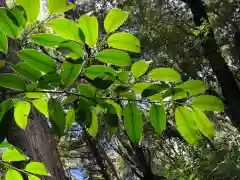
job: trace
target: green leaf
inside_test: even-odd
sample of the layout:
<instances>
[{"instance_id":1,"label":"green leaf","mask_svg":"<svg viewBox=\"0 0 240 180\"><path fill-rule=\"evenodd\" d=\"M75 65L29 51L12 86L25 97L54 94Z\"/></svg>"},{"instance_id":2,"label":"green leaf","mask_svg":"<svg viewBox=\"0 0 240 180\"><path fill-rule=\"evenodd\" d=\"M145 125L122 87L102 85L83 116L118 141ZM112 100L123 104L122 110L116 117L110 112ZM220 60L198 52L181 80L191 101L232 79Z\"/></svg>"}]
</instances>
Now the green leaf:
<instances>
[{"instance_id":1,"label":"green leaf","mask_svg":"<svg viewBox=\"0 0 240 180\"><path fill-rule=\"evenodd\" d=\"M20 29L19 26L20 26L17 19L16 18L12 13L11 11L5 8L0 8L0 29L8 36L15 39L19 37L20 33Z\"/></svg>"},{"instance_id":2,"label":"green leaf","mask_svg":"<svg viewBox=\"0 0 240 180\"><path fill-rule=\"evenodd\" d=\"M129 100L136 100L137 99L135 93L131 92L125 92L121 94L121 96L128 99Z\"/></svg>"},{"instance_id":3,"label":"green leaf","mask_svg":"<svg viewBox=\"0 0 240 180\"><path fill-rule=\"evenodd\" d=\"M47 175L45 176L49 175L47 170L44 164L43 164L39 162L31 162L27 164L25 168L25 171L35 174L40 175Z\"/></svg>"},{"instance_id":4,"label":"green leaf","mask_svg":"<svg viewBox=\"0 0 240 180\"><path fill-rule=\"evenodd\" d=\"M28 120L28 116L30 112L31 108L31 106L29 102L23 101L15 101L14 104L14 116L16 123L20 128L25 129L27 125Z\"/></svg>"},{"instance_id":5,"label":"green leaf","mask_svg":"<svg viewBox=\"0 0 240 180\"><path fill-rule=\"evenodd\" d=\"M143 60L139 61L138 61L132 65L131 70L132 73L135 78L139 78L140 77L144 74L145 74L149 67L149 62L147 62Z\"/></svg>"},{"instance_id":6,"label":"green leaf","mask_svg":"<svg viewBox=\"0 0 240 180\"><path fill-rule=\"evenodd\" d=\"M162 135L160 134L165 130L166 126L166 114L163 106L159 105L153 104L150 109L149 116L150 119L153 127L154 127L155 131L158 135Z\"/></svg>"},{"instance_id":7,"label":"green leaf","mask_svg":"<svg viewBox=\"0 0 240 180\"><path fill-rule=\"evenodd\" d=\"M125 83L129 83L128 82L130 78L130 76L128 72L128 71L123 71L118 74L118 78L121 82Z\"/></svg>"},{"instance_id":8,"label":"green leaf","mask_svg":"<svg viewBox=\"0 0 240 180\"><path fill-rule=\"evenodd\" d=\"M116 114L117 114L120 119L122 116L122 108L119 104L112 100L106 100L105 102L108 104L112 105L115 109L116 110L112 110L111 113Z\"/></svg>"},{"instance_id":9,"label":"green leaf","mask_svg":"<svg viewBox=\"0 0 240 180\"><path fill-rule=\"evenodd\" d=\"M183 107L177 107L175 113L175 119L177 127L177 128L180 133L189 144L197 144L200 137L200 133L199 133L195 123L194 120L193 120L190 112L187 108Z\"/></svg>"},{"instance_id":10,"label":"green leaf","mask_svg":"<svg viewBox=\"0 0 240 180\"><path fill-rule=\"evenodd\" d=\"M107 39L107 43L110 47L122 50L124 50L139 53L141 48L140 41L133 35L128 33L122 32L118 33L116 33L112 35Z\"/></svg>"},{"instance_id":11,"label":"green leaf","mask_svg":"<svg viewBox=\"0 0 240 180\"><path fill-rule=\"evenodd\" d=\"M1 121L5 114L6 113L11 109L13 108L13 103L12 99L7 99L9 100L6 100L0 104L0 121Z\"/></svg>"},{"instance_id":12,"label":"green leaf","mask_svg":"<svg viewBox=\"0 0 240 180\"><path fill-rule=\"evenodd\" d=\"M5 60L0 60L0 69L4 67L6 62Z\"/></svg>"},{"instance_id":13,"label":"green leaf","mask_svg":"<svg viewBox=\"0 0 240 180\"><path fill-rule=\"evenodd\" d=\"M113 76L117 75L116 74L115 70L109 67L102 65L93 65L89 67L88 67L85 72L85 74L88 78L93 79L97 78L95 77L99 77L103 74L109 74Z\"/></svg>"},{"instance_id":14,"label":"green leaf","mask_svg":"<svg viewBox=\"0 0 240 180\"><path fill-rule=\"evenodd\" d=\"M130 56L126 53L122 51L118 50L111 49L107 49L105 50L104 50L97 54L96 57L97 59L105 63L108 63L113 65L122 66L127 66L131 65L131 60Z\"/></svg>"},{"instance_id":15,"label":"green leaf","mask_svg":"<svg viewBox=\"0 0 240 180\"><path fill-rule=\"evenodd\" d=\"M28 159L28 157L23 154L20 150L13 147L10 148L3 152L2 156L2 160L7 162L18 161L24 161Z\"/></svg>"},{"instance_id":16,"label":"green leaf","mask_svg":"<svg viewBox=\"0 0 240 180\"><path fill-rule=\"evenodd\" d=\"M6 36L0 29L0 51L4 52L6 55L8 51L8 41Z\"/></svg>"},{"instance_id":17,"label":"green leaf","mask_svg":"<svg viewBox=\"0 0 240 180\"><path fill-rule=\"evenodd\" d=\"M66 121L65 115L63 109L61 105L58 101L54 99L50 99L48 102L48 109L49 115L52 125L54 131L60 138L63 134L64 136L64 133Z\"/></svg>"},{"instance_id":18,"label":"green leaf","mask_svg":"<svg viewBox=\"0 0 240 180\"><path fill-rule=\"evenodd\" d=\"M31 2L28 1L30 0L16 0L16 4L23 6L23 7L25 10L27 15L27 19L29 23L33 24L37 19L40 13L40 0L31 0Z\"/></svg>"},{"instance_id":19,"label":"green leaf","mask_svg":"<svg viewBox=\"0 0 240 180\"><path fill-rule=\"evenodd\" d=\"M71 58L72 59L78 59L84 56L84 52L81 46L78 44L72 41L65 41L63 42L58 46L57 50L59 51L67 57Z\"/></svg>"},{"instance_id":20,"label":"green leaf","mask_svg":"<svg viewBox=\"0 0 240 180\"><path fill-rule=\"evenodd\" d=\"M152 96L161 92L169 88L169 86L165 84L153 84L151 85L147 88L142 91L142 97L147 97Z\"/></svg>"},{"instance_id":21,"label":"green leaf","mask_svg":"<svg viewBox=\"0 0 240 180\"><path fill-rule=\"evenodd\" d=\"M123 112L124 120L124 126L129 137L132 142L137 145L139 142L141 138L143 130L143 127L141 114L136 103L130 103L126 105Z\"/></svg>"},{"instance_id":22,"label":"green leaf","mask_svg":"<svg viewBox=\"0 0 240 180\"><path fill-rule=\"evenodd\" d=\"M53 20L48 23L51 28L54 32L67 39L71 40L81 43L85 42L84 41L84 36L82 31L78 26L77 24L70 20L63 18L58 18Z\"/></svg>"},{"instance_id":23,"label":"green leaf","mask_svg":"<svg viewBox=\"0 0 240 180\"><path fill-rule=\"evenodd\" d=\"M69 96L64 100L62 104L64 105L70 103L72 103L78 99L78 96L74 95L70 95L72 96Z\"/></svg>"},{"instance_id":24,"label":"green leaf","mask_svg":"<svg viewBox=\"0 0 240 180\"><path fill-rule=\"evenodd\" d=\"M46 116L49 116L48 109L48 104L47 100L41 99L36 99L38 100L33 100L32 102L36 109L40 112Z\"/></svg>"},{"instance_id":25,"label":"green leaf","mask_svg":"<svg viewBox=\"0 0 240 180\"><path fill-rule=\"evenodd\" d=\"M73 123L74 123L76 119L75 111L72 107L71 109L69 109L66 115L66 128L69 129L71 128Z\"/></svg>"},{"instance_id":26,"label":"green leaf","mask_svg":"<svg viewBox=\"0 0 240 180\"><path fill-rule=\"evenodd\" d=\"M206 95L203 95L199 96L195 98L191 101L191 106L194 108L201 109L199 110L214 111L223 111L224 109L224 105L222 101L218 98L214 96Z\"/></svg>"},{"instance_id":27,"label":"green leaf","mask_svg":"<svg viewBox=\"0 0 240 180\"><path fill-rule=\"evenodd\" d=\"M48 73L55 72L57 68L56 65L55 61L51 57L44 54L33 49L26 49L18 52L19 57L26 62L33 68L37 70L41 71L45 73Z\"/></svg>"},{"instance_id":28,"label":"green leaf","mask_svg":"<svg viewBox=\"0 0 240 180\"><path fill-rule=\"evenodd\" d=\"M131 89L135 91L139 94L142 94L143 91L152 85L151 83L136 83L132 85Z\"/></svg>"},{"instance_id":29,"label":"green leaf","mask_svg":"<svg viewBox=\"0 0 240 180\"><path fill-rule=\"evenodd\" d=\"M191 113L194 120L197 126L197 127L203 135L209 138L213 138L214 134L214 128L213 124L204 113L200 110L193 108Z\"/></svg>"},{"instance_id":30,"label":"green leaf","mask_svg":"<svg viewBox=\"0 0 240 180\"><path fill-rule=\"evenodd\" d=\"M16 18L17 19L20 26L20 27L24 29L26 27L27 21L27 15L25 9L24 10L23 6L19 5L14 5L16 6L12 6L14 7L9 10L12 12L12 13Z\"/></svg>"},{"instance_id":31,"label":"green leaf","mask_svg":"<svg viewBox=\"0 0 240 180\"><path fill-rule=\"evenodd\" d=\"M21 173L13 169L8 169L5 176L5 180L14 180L12 179L17 180L23 180L23 178L21 174L19 174Z\"/></svg>"},{"instance_id":32,"label":"green leaf","mask_svg":"<svg viewBox=\"0 0 240 180\"><path fill-rule=\"evenodd\" d=\"M96 94L96 89L92 86L88 84L79 84L77 88L78 89L78 93L83 96L89 98L94 98Z\"/></svg>"},{"instance_id":33,"label":"green leaf","mask_svg":"<svg viewBox=\"0 0 240 180\"><path fill-rule=\"evenodd\" d=\"M98 132L98 122L96 113L93 109L92 111L92 120L91 125L87 130L87 131L92 137L96 137L96 136Z\"/></svg>"},{"instance_id":34,"label":"green leaf","mask_svg":"<svg viewBox=\"0 0 240 180\"><path fill-rule=\"evenodd\" d=\"M10 148L11 145L6 141L4 141L0 144L0 148Z\"/></svg>"},{"instance_id":35,"label":"green leaf","mask_svg":"<svg viewBox=\"0 0 240 180\"><path fill-rule=\"evenodd\" d=\"M46 93L38 92L29 92L27 93L26 93L25 97L31 99L38 99L47 98L48 97Z\"/></svg>"},{"instance_id":36,"label":"green leaf","mask_svg":"<svg viewBox=\"0 0 240 180\"><path fill-rule=\"evenodd\" d=\"M62 69L60 74L63 85L68 86L73 84L79 75L81 70L82 64L72 64L66 61L65 61L62 66Z\"/></svg>"},{"instance_id":37,"label":"green leaf","mask_svg":"<svg viewBox=\"0 0 240 180\"><path fill-rule=\"evenodd\" d=\"M66 41L66 39L60 36L59 36L52 34L41 33L37 34L34 34L30 36L30 39L34 42L40 45L52 48L59 46L62 42Z\"/></svg>"},{"instance_id":38,"label":"green leaf","mask_svg":"<svg viewBox=\"0 0 240 180\"><path fill-rule=\"evenodd\" d=\"M193 96L198 94L201 93L205 92L208 88L208 87L203 81L199 80L190 80L188 81L183 83L175 87L176 88L184 89L184 90L188 92L190 96Z\"/></svg>"},{"instance_id":39,"label":"green leaf","mask_svg":"<svg viewBox=\"0 0 240 180\"><path fill-rule=\"evenodd\" d=\"M42 180L36 176L32 175L28 175L28 180Z\"/></svg>"},{"instance_id":40,"label":"green leaf","mask_svg":"<svg viewBox=\"0 0 240 180\"><path fill-rule=\"evenodd\" d=\"M170 82L176 82L176 83L181 81L181 77L179 73L176 71L170 68L156 68L158 69L153 69L152 71L148 73L148 77L152 79L153 80L165 81Z\"/></svg>"},{"instance_id":41,"label":"green leaf","mask_svg":"<svg viewBox=\"0 0 240 180\"><path fill-rule=\"evenodd\" d=\"M45 88L46 85L46 89L48 85L50 85L54 87L57 87L61 85L61 76L56 72L53 73L50 73L46 74L40 78L40 80L38 86L40 88Z\"/></svg>"},{"instance_id":42,"label":"green leaf","mask_svg":"<svg viewBox=\"0 0 240 180\"><path fill-rule=\"evenodd\" d=\"M83 32L85 36L85 40L86 44L90 46L91 47L95 47L98 39L98 21L96 17L94 16L92 16L84 15L80 17L78 21L79 25L79 26Z\"/></svg>"},{"instance_id":43,"label":"green leaf","mask_svg":"<svg viewBox=\"0 0 240 180\"><path fill-rule=\"evenodd\" d=\"M18 76L14 74L10 74L6 73L7 74L0 74L0 86L11 89L18 90L25 90L26 86L25 82Z\"/></svg>"},{"instance_id":44,"label":"green leaf","mask_svg":"<svg viewBox=\"0 0 240 180\"><path fill-rule=\"evenodd\" d=\"M26 85L26 90L29 91L33 91L37 89L38 84L34 82L27 84Z\"/></svg>"},{"instance_id":45,"label":"green leaf","mask_svg":"<svg viewBox=\"0 0 240 180\"><path fill-rule=\"evenodd\" d=\"M13 67L14 71L15 71L28 80L33 81L31 82L36 82L40 79L42 75L41 72L34 69L29 65L25 62L21 62L19 63Z\"/></svg>"},{"instance_id":46,"label":"green leaf","mask_svg":"<svg viewBox=\"0 0 240 180\"><path fill-rule=\"evenodd\" d=\"M104 27L106 32L109 33L114 31L118 28L125 22L128 17L129 14L128 13L121 10L117 8L112 8L114 9L111 9L107 15L104 21Z\"/></svg>"},{"instance_id":47,"label":"green leaf","mask_svg":"<svg viewBox=\"0 0 240 180\"><path fill-rule=\"evenodd\" d=\"M69 3L67 2L69 1L63 0L48 0L48 10L50 14L61 13L68 11L71 9L75 8L76 6L75 4Z\"/></svg>"}]
</instances>

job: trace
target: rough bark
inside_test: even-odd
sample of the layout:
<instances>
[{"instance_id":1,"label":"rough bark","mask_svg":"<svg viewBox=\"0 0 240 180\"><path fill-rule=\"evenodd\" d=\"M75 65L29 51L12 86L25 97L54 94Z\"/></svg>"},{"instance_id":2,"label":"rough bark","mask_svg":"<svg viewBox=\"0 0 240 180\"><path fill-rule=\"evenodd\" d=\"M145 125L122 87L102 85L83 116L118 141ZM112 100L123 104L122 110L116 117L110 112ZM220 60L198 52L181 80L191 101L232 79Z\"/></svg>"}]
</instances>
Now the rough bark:
<instances>
[{"instance_id":1,"label":"rough bark","mask_svg":"<svg viewBox=\"0 0 240 180\"><path fill-rule=\"evenodd\" d=\"M33 161L37 161L42 162L46 166L48 171L51 175L51 177L41 177L42 180L66 180L68 179L65 174L58 152L55 141L52 136L51 131L48 125L47 119L41 115L34 109L32 113L33 118L29 122L25 131L17 127L14 123L8 135L8 141L14 145L22 149Z\"/></svg>"},{"instance_id":2,"label":"rough bark","mask_svg":"<svg viewBox=\"0 0 240 180\"><path fill-rule=\"evenodd\" d=\"M223 95L227 106L226 108L228 114L231 119L233 125L239 129L240 129L240 89L239 89L236 81L232 73L227 64L222 56L218 46L212 29L210 27L207 37L203 37L202 47L204 51L204 55L206 59L208 59L215 75L216 75L218 81L222 90ZM202 0L180 0L183 2L187 4L191 10L195 24L200 27L205 19L208 23L208 18L204 4Z\"/></svg>"}]
</instances>

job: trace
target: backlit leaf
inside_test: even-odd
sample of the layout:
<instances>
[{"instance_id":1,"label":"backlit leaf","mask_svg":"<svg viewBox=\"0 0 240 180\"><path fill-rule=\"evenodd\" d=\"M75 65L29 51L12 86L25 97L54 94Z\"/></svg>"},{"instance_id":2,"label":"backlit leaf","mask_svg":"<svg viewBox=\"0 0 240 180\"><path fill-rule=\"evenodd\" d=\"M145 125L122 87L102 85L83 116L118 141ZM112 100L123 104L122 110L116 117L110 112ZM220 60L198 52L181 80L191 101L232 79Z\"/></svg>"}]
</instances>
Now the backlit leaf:
<instances>
[{"instance_id":1,"label":"backlit leaf","mask_svg":"<svg viewBox=\"0 0 240 180\"><path fill-rule=\"evenodd\" d=\"M49 56L37 51L38 50L30 49L25 49L18 52L19 57L27 63L33 68L35 69L46 73L55 72L57 68L54 59L53 59Z\"/></svg>"},{"instance_id":2,"label":"backlit leaf","mask_svg":"<svg viewBox=\"0 0 240 180\"><path fill-rule=\"evenodd\" d=\"M14 15L13 15L11 11L7 9L2 7L1 9L0 7L0 30L1 30L8 36L15 39L19 37L20 33L20 29L19 25L20 26L18 21Z\"/></svg>"},{"instance_id":3,"label":"backlit leaf","mask_svg":"<svg viewBox=\"0 0 240 180\"><path fill-rule=\"evenodd\" d=\"M73 123L74 123L76 119L75 120L76 117L75 112L76 111L72 108L68 110L66 116L66 128L69 129L71 128Z\"/></svg>"},{"instance_id":4,"label":"backlit leaf","mask_svg":"<svg viewBox=\"0 0 240 180\"><path fill-rule=\"evenodd\" d=\"M61 78L63 85L67 86L72 85L78 76L79 76L82 64L72 64L66 61L65 61L62 66L62 69L60 74L61 76Z\"/></svg>"},{"instance_id":5,"label":"backlit leaf","mask_svg":"<svg viewBox=\"0 0 240 180\"><path fill-rule=\"evenodd\" d=\"M79 26L82 30L85 36L85 40L86 44L90 46L91 47L95 47L98 39L98 22L96 17L94 16L82 15L84 16L80 16L79 21L78 19Z\"/></svg>"},{"instance_id":6,"label":"backlit leaf","mask_svg":"<svg viewBox=\"0 0 240 180\"><path fill-rule=\"evenodd\" d=\"M119 33L116 33L110 36L107 40L107 42L110 47L118 49L123 50L140 53L140 41L133 35L128 33L122 32Z\"/></svg>"},{"instance_id":7,"label":"backlit leaf","mask_svg":"<svg viewBox=\"0 0 240 180\"><path fill-rule=\"evenodd\" d=\"M13 147L10 148L3 152L2 156L2 160L7 162L18 161L23 161L28 159L28 157L23 154L20 150Z\"/></svg>"},{"instance_id":8,"label":"backlit leaf","mask_svg":"<svg viewBox=\"0 0 240 180\"><path fill-rule=\"evenodd\" d=\"M104 27L106 32L108 33L114 31L123 24L126 20L129 14L128 13L121 10L117 8L113 8L115 9L111 9L107 15L104 21Z\"/></svg>"},{"instance_id":9,"label":"backlit leaf","mask_svg":"<svg viewBox=\"0 0 240 180\"><path fill-rule=\"evenodd\" d=\"M29 102L23 101L15 101L14 104L14 116L16 123L20 128L25 129L27 125L28 120L28 116L30 112L31 108L31 106Z\"/></svg>"},{"instance_id":10,"label":"backlit leaf","mask_svg":"<svg viewBox=\"0 0 240 180\"><path fill-rule=\"evenodd\" d=\"M131 71L135 78L139 78L140 77L148 70L149 66L149 62L147 62L143 60L139 61L138 61L132 65L131 70Z\"/></svg>"},{"instance_id":11,"label":"backlit leaf","mask_svg":"<svg viewBox=\"0 0 240 180\"><path fill-rule=\"evenodd\" d=\"M103 74L109 74L115 76L116 74L115 70L110 67L109 67L102 65L93 65L89 67L88 67L85 72L85 74L88 78L93 79L97 78L95 77L99 77Z\"/></svg>"},{"instance_id":12,"label":"backlit leaf","mask_svg":"<svg viewBox=\"0 0 240 180\"><path fill-rule=\"evenodd\" d=\"M84 41L84 35L82 31L78 26L77 24L70 20L63 18L56 18L58 19L54 19L48 23L51 28L54 32L67 39L71 40L81 43L85 42Z\"/></svg>"},{"instance_id":13,"label":"backlit leaf","mask_svg":"<svg viewBox=\"0 0 240 180\"><path fill-rule=\"evenodd\" d=\"M41 72L34 69L29 65L27 65L29 64L25 62L21 62L17 64L12 68L15 70L15 71L28 80L35 82L37 82L40 78L42 76Z\"/></svg>"},{"instance_id":14,"label":"backlit leaf","mask_svg":"<svg viewBox=\"0 0 240 180\"><path fill-rule=\"evenodd\" d=\"M61 13L68 11L71 9L75 8L76 6L75 4L69 3L68 2L70 1L64 0L48 0L48 10L50 14Z\"/></svg>"},{"instance_id":15,"label":"backlit leaf","mask_svg":"<svg viewBox=\"0 0 240 180\"><path fill-rule=\"evenodd\" d=\"M211 111L223 111L224 109L224 105L222 101L218 98L214 96L206 95L202 95L200 96L199 96L195 98L191 101L191 106L198 109L202 110Z\"/></svg>"},{"instance_id":16,"label":"backlit leaf","mask_svg":"<svg viewBox=\"0 0 240 180\"><path fill-rule=\"evenodd\" d=\"M6 35L3 33L4 32L0 30L0 51L4 52L6 54L8 51L8 41Z\"/></svg>"},{"instance_id":17,"label":"backlit leaf","mask_svg":"<svg viewBox=\"0 0 240 180\"><path fill-rule=\"evenodd\" d=\"M92 137L96 137L96 136L98 132L98 121L96 113L93 109L92 111L92 118L91 125L87 130L87 131Z\"/></svg>"},{"instance_id":18,"label":"backlit leaf","mask_svg":"<svg viewBox=\"0 0 240 180\"><path fill-rule=\"evenodd\" d=\"M114 65L123 66L127 66L131 65L131 60L130 56L126 53L122 51L118 50L111 49L107 49L105 50L104 50L98 53L96 56L97 59L105 63L108 63Z\"/></svg>"},{"instance_id":19,"label":"backlit leaf","mask_svg":"<svg viewBox=\"0 0 240 180\"><path fill-rule=\"evenodd\" d=\"M37 19L40 13L40 0L31 0L31 2L28 1L30 0L16 0L16 4L21 5L25 10L27 15L27 19L29 23L33 24Z\"/></svg>"},{"instance_id":20,"label":"backlit leaf","mask_svg":"<svg viewBox=\"0 0 240 180\"><path fill-rule=\"evenodd\" d=\"M142 91L142 97L147 97L152 96L161 92L169 88L169 86L165 84L153 84L151 85L147 88Z\"/></svg>"},{"instance_id":21,"label":"backlit leaf","mask_svg":"<svg viewBox=\"0 0 240 180\"><path fill-rule=\"evenodd\" d=\"M89 98L94 98L96 93L96 89L92 86L88 84L79 84L77 88L78 89L78 93L83 96Z\"/></svg>"},{"instance_id":22,"label":"backlit leaf","mask_svg":"<svg viewBox=\"0 0 240 180\"><path fill-rule=\"evenodd\" d=\"M142 136L143 128L142 119L140 111L136 103L130 103L126 105L123 112L124 120L124 126L129 137L132 142L137 145L139 142Z\"/></svg>"},{"instance_id":23,"label":"backlit leaf","mask_svg":"<svg viewBox=\"0 0 240 180\"><path fill-rule=\"evenodd\" d=\"M197 94L202 93L208 89L207 85L202 81L200 80L190 80L188 81L183 83L175 87L178 88L183 89L188 92L190 96L193 96Z\"/></svg>"},{"instance_id":24,"label":"backlit leaf","mask_svg":"<svg viewBox=\"0 0 240 180\"><path fill-rule=\"evenodd\" d=\"M17 180L23 180L23 178L21 174L19 174L21 173L13 169L8 169L5 176L5 180L14 180L12 179Z\"/></svg>"},{"instance_id":25,"label":"backlit leaf","mask_svg":"<svg viewBox=\"0 0 240 180\"><path fill-rule=\"evenodd\" d=\"M192 113L191 111L192 117L194 120L197 126L197 127L204 136L211 138L214 136L214 128L213 124L208 118L201 110L195 109L193 107Z\"/></svg>"},{"instance_id":26,"label":"backlit leaf","mask_svg":"<svg viewBox=\"0 0 240 180\"><path fill-rule=\"evenodd\" d=\"M43 164L39 162L31 162L27 164L25 168L26 171L34 174L41 175L46 175L47 177L48 173L48 172L44 164Z\"/></svg>"},{"instance_id":27,"label":"backlit leaf","mask_svg":"<svg viewBox=\"0 0 240 180\"><path fill-rule=\"evenodd\" d=\"M189 144L194 144L198 143L198 141L200 137L200 133L199 133L196 125L189 110L187 108L183 107L177 107L175 113L175 119L177 127L177 128L180 133Z\"/></svg>"},{"instance_id":28,"label":"backlit leaf","mask_svg":"<svg viewBox=\"0 0 240 180\"><path fill-rule=\"evenodd\" d=\"M48 104L47 100L41 99L36 99L38 100L33 100L32 102L36 109L40 112L46 116L49 116L48 111Z\"/></svg>"},{"instance_id":29,"label":"backlit leaf","mask_svg":"<svg viewBox=\"0 0 240 180\"><path fill-rule=\"evenodd\" d=\"M18 21L20 26L20 27L24 29L26 27L27 21L27 15L25 9L24 10L23 6L19 5L14 5L16 6L12 6L14 7L9 10L14 14L14 15Z\"/></svg>"},{"instance_id":30,"label":"backlit leaf","mask_svg":"<svg viewBox=\"0 0 240 180\"><path fill-rule=\"evenodd\" d=\"M59 51L67 57L71 58L72 59L78 59L84 56L84 52L81 46L75 42L71 41L65 41L61 43L60 43L57 49Z\"/></svg>"},{"instance_id":31,"label":"backlit leaf","mask_svg":"<svg viewBox=\"0 0 240 180\"><path fill-rule=\"evenodd\" d=\"M153 127L154 127L155 132L159 135L161 135L161 134L166 127L166 114L163 106L159 105L153 104L150 109L149 116L150 119Z\"/></svg>"},{"instance_id":32,"label":"backlit leaf","mask_svg":"<svg viewBox=\"0 0 240 180\"><path fill-rule=\"evenodd\" d=\"M62 42L66 41L66 39L60 36L59 36L52 34L42 33L38 33L40 34L34 34L30 36L30 39L34 42L40 45L42 45L48 47L53 47L51 48L59 46Z\"/></svg>"},{"instance_id":33,"label":"backlit leaf","mask_svg":"<svg viewBox=\"0 0 240 180\"><path fill-rule=\"evenodd\" d=\"M63 109L61 105L58 101L54 99L50 99L48 102L48 109L49 115L52 125L54 131L60 138L63 134L64 136L64 133L66 121L65 115Z\"/></svg>"},{"instance_id":34,"label":"backlit leaf","mask_svg":"<svg viewBox=\"0 0 240 180\"><path fill-rule=\"evenodd\" d=\"M152 79L153 80L165 81L170 82L179 82L181 81L181 77L179 73L176 71L170 68L156 68L158 69L153 69L152 71L148 73L148 77Z\"/></svg>"},{"instance_id":35,"label":"backlit leaf","mask_svg":"<svg viewBox=\"0 0 240 180\"><path fill-rule=\"evenodd\" d=\"M11 74L7 73L5 74L0 74L0 86L11 89L18 90L25 90L26 86L25 82L18 76L14 74Z\"/></svg>"},{"instance_id":36,"label":"backlit leaf","mask_svg":"<svg viewBox=\"0 0 240 180\"><path fill-rule=\"evenodd\" d=\"M130 77L129 73L127 72L129 71L123 71L118 74L118 78L121 82L126 83L129 81Z\"/></svg>"}]
</instances>

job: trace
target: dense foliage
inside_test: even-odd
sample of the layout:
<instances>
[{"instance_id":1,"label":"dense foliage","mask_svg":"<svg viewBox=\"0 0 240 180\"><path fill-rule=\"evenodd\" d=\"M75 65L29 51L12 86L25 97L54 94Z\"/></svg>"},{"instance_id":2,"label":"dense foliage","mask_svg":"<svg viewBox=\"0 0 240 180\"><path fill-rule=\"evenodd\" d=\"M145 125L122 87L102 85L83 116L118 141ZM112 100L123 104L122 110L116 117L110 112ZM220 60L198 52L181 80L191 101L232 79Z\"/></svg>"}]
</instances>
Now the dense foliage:
<instances>
[{"instance_id":1,"label":"dense foliage","mask_svg":"<svg viewBox=\"0 0 240 180\"><path fill-rule=\"evenodd\" d=\"M40 0L18 0L12 6L0 8L0 50L3 57L0 61L1 72L0 81L2 100L0 107L0 139L2 148L8 148L2 155L1 163L7 170L5 179L23 179L25 173L31 180L38 179L38 175L48 176L49 174L43 163L31 161L19 148L7 143L8 130L13 126L8 119L13 119L19 128L25 130L32 118L32 112L37 111L44 116L60 143L62 137L66 139L76 126L80 126L83 133L90 147L90 151L94 151L93 143L100 138L103 145L98 147L108 156L106 149L113 149L128 164L136 164L137 169L131 168L136 177L150 177L147 170L137 165L153 163L141 162L141 153L145 157L149 149L144 152L143 147L153 147L156 157L151 161L160 161L165 167L165 177L172 179L222 179L231 178L219 166L234 164L234 157L220 158L229 152L225 149L217 149L222 143L218 141L214 143L214 125L209 117L214 116L214 112L228 112L230 117L233 113L229 96L225 92L221 82L221 75L216 74L223 92L224 99L217 93L211 93L213 88L218 88L206 62L202 62L206 69L197 67L201 58L196 44L192 47L196 40L201 44L206 57L210 58L204 43L207 38L211 36L212 31L210 26L214 19L209 18L211 23L205 20L198 24L198 20L194 19L197 28L192 28L186 33L185 26L176 25L180 20L176 17L175 22L171 22L174 15L169 8L177 8L170 3L163 7L158 3L130 2L115 3L128 11L109 6L105 13L96 12L89 15L87 11L79 17L66 18L79 8L74 4L68 3L64 0L48 0L48 17L42 21L38 20L40 9ZM166 19L158 19L152 14L161 13L155 6L162 7L162 15L167 14ZM228 146L234 146L229 149L230 153L238 152L238 144L223 142ZM232 165L232 179L239 177L237 167ZM11 162L26 161L24 169L17 167ZM178 139L171 142L171 134L170 129L174 128ZM188 16L186 12L182 11L182 18ZM202 167L209 163L213 166L206 168ZM190 39L185 37L187 33L191 34ZM102 127L107 133L102 136ZM213 169L218 173L211 175ZM182 31L185 36L178 36ZM101 160L96 160L101 167ZM132 142L125 143L126 138ZM168 25L163 24L171 19ZM111 158L107 163L110 167ZM129 155L135 158L127 159ZM74 143L68 139L69 144ZM108 137L113 137L109 142ZM73 139L77 139L78 133ZM106 180L107 175L103 173ZM162 138L161 142L157 141Z\"/></svg>"}]
</instances>

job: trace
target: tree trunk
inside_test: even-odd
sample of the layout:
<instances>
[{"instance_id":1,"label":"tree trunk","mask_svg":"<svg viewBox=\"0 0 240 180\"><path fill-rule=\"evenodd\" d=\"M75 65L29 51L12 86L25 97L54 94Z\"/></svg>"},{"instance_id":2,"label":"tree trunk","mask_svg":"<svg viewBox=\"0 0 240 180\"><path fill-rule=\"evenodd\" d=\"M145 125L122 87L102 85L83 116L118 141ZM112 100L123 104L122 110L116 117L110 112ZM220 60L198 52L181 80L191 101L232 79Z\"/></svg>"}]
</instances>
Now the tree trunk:
<instances>
[{"instance_id":1,"label":"tree trunk","mask_svg":"<svg viewBox=\"0 0 240 180\"><path fill-rule=\"evenodd\" d=\"M27 128L24 130L20 129L15 123L14 120L8 134L7 140L12 144L18 147L24 151L31 159L29 160L43 162L45 165L51 177L41 177L42 180L66 180L68 179L65 174L58 152L57 148L56 143L53 138L49 127L46 118L42 117L35 109L31 111L32 119L28 124ZM11 52L12 49L18 50L19 48L15 40L9 38L9 50L8 55L9 53L12 59L17 60L18 58L11 56L16 56L14 52ZM0 7L6 7L5 0L0 0ZM5 69L2 71L9 71L9 69Z\"/></svg>"},{"instance_id":2,"label":"tree trunk","mask_svg":"<svg viewBox=\"0 0 240 180\"><path fill-rule=\"evenodd\" d=\"M240 129L240 91L233 75L227 64L222 56L217 44L216 40L214 36L213 30L210 28L208 33L206 39L204 39L202 43L202 47L204 51L204 55L209 61L214 73L216 76L222 90L223 95L227 106L227 110L228 114L231 119L233 125L239 129ZM205 19L208 23L208 18L206 10L202 0L180 0L185 3L190 7L193 17L194 22L197 26L201 26Z\"/></svg>"},{"instance_id":3,"label":"tree trunk","mask_svg":"<svg viewBox=\"0 0 240 180\"><path fill-rule=\"evenodd\" d=\"M26 130L21 129L14 123L9 133L8 137L8 141L15 146L20 148L29 156L32 161L38 161L44 163L51 177L41 177L42 180L66 180L68 179L65 174L58 152L56 145L56 143L51 134L51 131L48 125L47 119L40 115L34 108L32 111L33 118L28 123Z\"/></svg>"}]
</instances>

